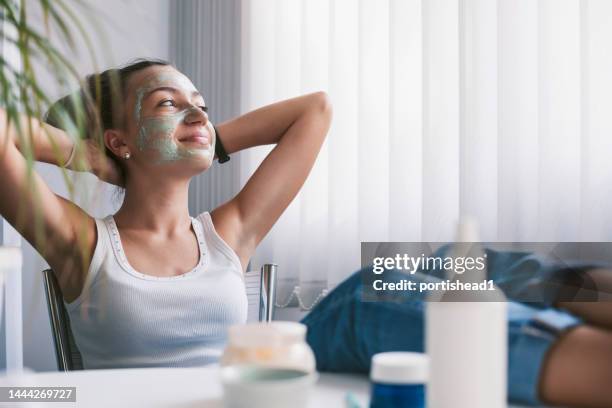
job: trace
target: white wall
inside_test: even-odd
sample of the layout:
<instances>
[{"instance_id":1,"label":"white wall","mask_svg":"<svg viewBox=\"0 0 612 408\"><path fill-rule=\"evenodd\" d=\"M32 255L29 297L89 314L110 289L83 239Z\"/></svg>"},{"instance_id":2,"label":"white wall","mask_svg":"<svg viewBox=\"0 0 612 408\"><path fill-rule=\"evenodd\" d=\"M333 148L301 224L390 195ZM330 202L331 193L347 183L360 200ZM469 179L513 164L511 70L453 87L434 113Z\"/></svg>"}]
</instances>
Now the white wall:
<instances>
[{"instance_id":1,"label":"white wall","mask_svg":"<svg viewBox=\"0 0 612 408\"><path fill-rule=\"evenodd\" d=\"M169 0L143 0L139 1L111 0L96 3L92 0L87 1L100 11L99 17L109 46L105 51L98 36L95 40L98 56L98 68L103 69L121 64L138 57L152 57L169 59L168 21L169 9ZM23 280L24 356L24 365L37 371L57 370L41 276L41 271L47 267L46 263L28 243L23 240L24 262ZM86 186L86 194L76 199L92 216L101 217L117 209L118 202L113 202L113 187L97 181L96 177L89 175L84 175L78 179L79 186ZM68 196L60 171L54 166L38 163L37 171L55 192L63 196ZM94 66L87 57L83 44L79 44L79 51L73 60L78 71L83 76L94 71ZM62 96L62 90L57 89L50 77L47 83L49 92ZM50 40L59 45L58 39L52 35ZM45 79L43 66L40 76ZM99 194L100 200L91 199ZM4 339L4 331L0 335Z\"/></svg>"}]
</instances>

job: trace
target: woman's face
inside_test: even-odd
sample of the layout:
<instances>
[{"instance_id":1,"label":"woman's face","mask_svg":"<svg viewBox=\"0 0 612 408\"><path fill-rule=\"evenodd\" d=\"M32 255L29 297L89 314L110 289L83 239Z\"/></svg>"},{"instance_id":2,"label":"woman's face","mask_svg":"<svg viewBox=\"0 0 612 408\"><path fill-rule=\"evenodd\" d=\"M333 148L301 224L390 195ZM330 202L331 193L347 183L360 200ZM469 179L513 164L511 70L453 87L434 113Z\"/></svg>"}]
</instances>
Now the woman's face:
<instances>
[{"instance_id":1,"label":"woman's face","mask_svg":"<svg viewBox=\"0 0 612 408\"><path fill-rule=\"evenodd\" d=\"M213 162L215 136L213 126L208 120L207 109L203 97L187 77L172 67L164 66L153 66L133 74L128 81L127 120L127 142L134 163L150 166L164 167L164 171L179 170L189 176L207 169Z\"/></svg>"}]
</instances>

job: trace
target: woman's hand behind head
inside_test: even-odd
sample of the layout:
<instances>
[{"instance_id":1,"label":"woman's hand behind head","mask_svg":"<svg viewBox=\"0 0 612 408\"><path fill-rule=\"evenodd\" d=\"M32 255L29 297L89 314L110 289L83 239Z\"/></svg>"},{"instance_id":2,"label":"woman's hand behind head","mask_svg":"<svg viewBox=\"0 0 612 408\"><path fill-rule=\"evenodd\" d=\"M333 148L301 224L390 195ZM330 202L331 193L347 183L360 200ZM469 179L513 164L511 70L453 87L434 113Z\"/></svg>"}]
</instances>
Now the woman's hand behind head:
<instances>
[{"instance_id":1,"label":"woman's hand behind head","mask_svg":"<svg viewBox=\"0 0 612 408\"><path fill-rule=\"evenodd\" d=\"M86 139L82 141L82 149L77 158L70 167L72 170L83 171L88 171L96 175L102 181L122 187L124 187L124 182L121 170L117 164L112 159L106 155L104 147L92 139Z\"/></svg>"}]
</instances>

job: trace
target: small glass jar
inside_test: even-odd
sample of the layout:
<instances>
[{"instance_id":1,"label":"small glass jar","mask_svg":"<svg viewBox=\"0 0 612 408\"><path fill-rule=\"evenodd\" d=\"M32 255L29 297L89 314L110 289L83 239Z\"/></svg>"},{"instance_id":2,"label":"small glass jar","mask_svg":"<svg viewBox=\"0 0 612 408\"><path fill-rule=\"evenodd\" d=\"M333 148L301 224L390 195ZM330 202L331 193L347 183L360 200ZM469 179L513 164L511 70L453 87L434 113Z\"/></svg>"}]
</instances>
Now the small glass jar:
<instances>
[{"instance_id":1,"label":"small glass jar","mask_svg":"<svg viewBox=\"0 0 612 408\"><path fill-rule=\"evenodd\" d=\"M224 351L220 362L221 366L240 365L255 365L260 367L290 369L301 371L308 373L314 373L316 367L314 353L306 342L306 326L296 322L275 321L268 323L255 323L231 326L229 329L228 344Z\"/></svg>"}]
</instances>

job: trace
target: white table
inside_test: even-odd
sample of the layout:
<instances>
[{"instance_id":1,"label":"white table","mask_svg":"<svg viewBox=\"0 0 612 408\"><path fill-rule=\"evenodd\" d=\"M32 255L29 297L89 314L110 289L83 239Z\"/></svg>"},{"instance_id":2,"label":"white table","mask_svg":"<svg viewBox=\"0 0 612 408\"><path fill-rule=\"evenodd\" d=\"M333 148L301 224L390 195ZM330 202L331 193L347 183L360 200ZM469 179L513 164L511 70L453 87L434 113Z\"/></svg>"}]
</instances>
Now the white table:
<instances>
[{"instance_id":1,"label":"white table","mask_svg":"<svg viewBox=\"0 0 612 408\"><path fill-rule=\"evenodd\" d=\"M77 403L54 403L45 405L55 408L75 407L98 408L116 407L145 408L222 408L222 389L219 378L219 366L213 365L199 368L161 368L94 370L76 371L68 373L58 372L34 373L25 374L20 377L0 377L0 386L29 386L50 387L55 386L76 387ZM322 374L311 397L309 407L316 408L327 407L344 408L347 391L352 392L363 408L368 408L369 383L366 376ZM45 404L21 403L10 404L0 403L2 407L24 408L29 407L41 407Z\"/></svg>"},{"instance_id":2,"label":"white table","mask_svg":"<svg viewBox=\"0 0 612 408\"><path fill-rule=\"evenodd\" d=\"M52 403L53 408L75 407L100 408L114 407L149 408L173 407L180 408L222 408L222 389L219 379L219 370L218 365L194 368L161 368L94 370L76 371L68 373L54 372L25 374L19 378L13 377L0 377L0 386L66 386L76 387L77 403ZM344 401L347 391L353 392L365 408L369 391L368 378L359 376L322 374L310 402L309 407L344 407ZM0 406L13 406L17 408L38 407L44 404L21 403L7 405L0 403Z\"/></svg>"}]
</instances>

